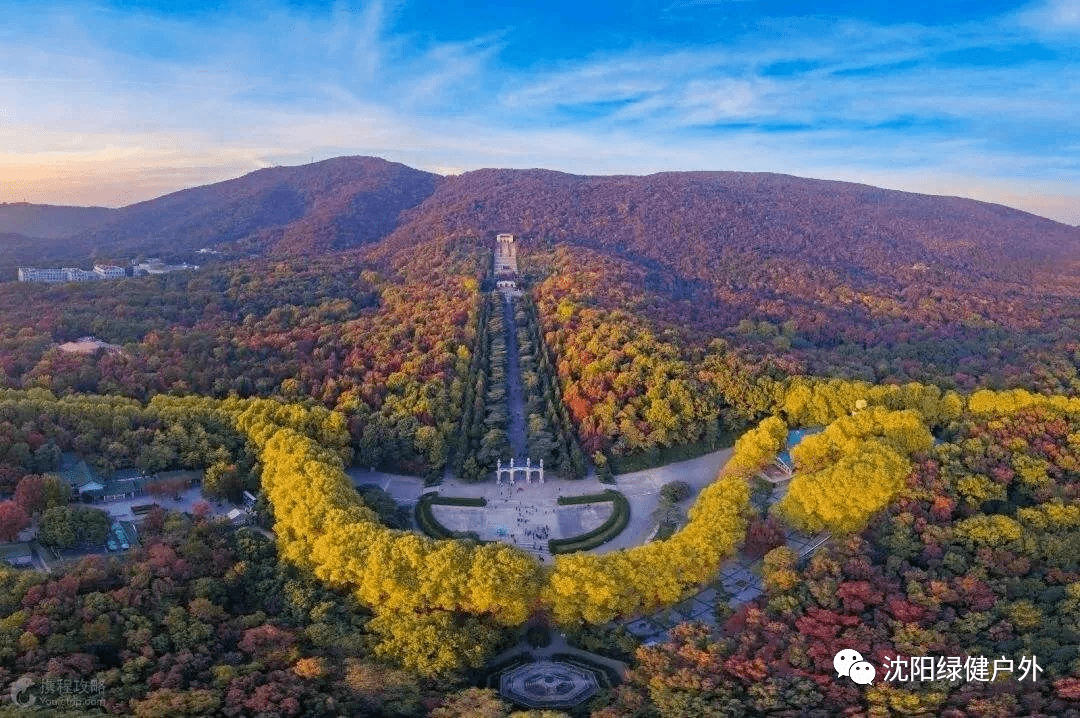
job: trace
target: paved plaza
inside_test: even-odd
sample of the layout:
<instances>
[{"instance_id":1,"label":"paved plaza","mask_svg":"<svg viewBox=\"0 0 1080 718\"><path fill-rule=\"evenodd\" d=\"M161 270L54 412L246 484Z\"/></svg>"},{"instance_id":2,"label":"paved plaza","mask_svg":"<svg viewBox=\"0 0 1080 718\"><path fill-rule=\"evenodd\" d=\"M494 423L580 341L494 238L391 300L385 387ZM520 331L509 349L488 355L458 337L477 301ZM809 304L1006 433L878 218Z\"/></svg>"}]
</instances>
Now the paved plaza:
<instances>
[{"instance_id":1,"label":"paved plaza","mask_svg":"<svg viewBox=\"0 0 1080 718\"><path fill-rule=\"evenodd\" d=\"M397 503L412 506L424 492L437 491L441 496L486 498L488 507L461 507L433 506L433 515L449 529L476 532L485 540L502 540L542 557L547 556L547 539L579 535L603 523L614 508L609 502L580 506L559 506L558 497L600 493L613 488L624 494L630 503L630 519L626 528L612 540L588 552L605 553L642 544L650 539L656 527L652 516L659 503L659 490L664 484L674 481L687 481L693 494L681 504L689 508L703 487L714 481L720 469L731 455L731 449L723 449L699 457L654 468L617 475L615 485L601 483L595 476L577 480L564 480L550 476L544 483L519 481L512 486L491 481L472 483L449 477L436 487L425 487L421 478L355 468L347 472L355 485L376 485L387 491ZM507 529L504 536L499 531L500 527Z\"/></svg>"},{"instance_id":2,"label":"paved plaza","mask_svg":"<svg viewBox=\"0 0 1080 718\"><path fill-rule=\"evenodd\" d=\"M685 480L691 487L691 496L681 504L689 508L704 487L712 483L733 452L725 448L693 459L615 476L615 486L600 483L594 475L574 482L552 477L543 484L520 481L513 486L493 482L467 483L448 476L436 489L442 496L486 498L486 507L464 507L432 506L435 517L450 530L475 531L482 539L507 541L547 561L547 539L579 535L601 524L612 512L611 503L581 506L558 506L557 497L599 493L613 487L622 493L630 503L631 515L627 527L612 540L589 552L604 553L643 544L650 540L656 528L652 515L659 504L659 489L666 483ZM619 623L646 644L668 641L671 629L680 622L697 621L719 629L714 608L719 597L725 596L733 608L758 598L763 590L759 564L740 554L723 563L715 580L698 593L673 606ZM426 490L421 479L352 469L349 473L355 484L377 484L386 490L400 503L413 504ZM829 539L827 532L808 536L789 530L786 543L802 558L811 555ZM787 488L787 481L775 482L767 503L771 505L782 498Z\"/></svg>"},{"instance_id":3,"label":"paved plaza","mask_svg":"<svg viewBox=\"0 0 1080 718\"><path fill-rule=\"evenodd\" d=\"M554 491L543 489L554 484L490 485L482 485L483 490L479 492L489 503L484 507L432 506L433 515L443 526L456 531L475 531L482 540L497 540L507 542L542 558L549 556L547 540L576 536L587 532L603 524L614 510L612 502L563 506L556 502L562 488L575 490L571 495L577 495L577 481L569 486L555 486ZM443 490L442 494L448 496L473 495L477 492Z\"/></svg>"}]
</instances>

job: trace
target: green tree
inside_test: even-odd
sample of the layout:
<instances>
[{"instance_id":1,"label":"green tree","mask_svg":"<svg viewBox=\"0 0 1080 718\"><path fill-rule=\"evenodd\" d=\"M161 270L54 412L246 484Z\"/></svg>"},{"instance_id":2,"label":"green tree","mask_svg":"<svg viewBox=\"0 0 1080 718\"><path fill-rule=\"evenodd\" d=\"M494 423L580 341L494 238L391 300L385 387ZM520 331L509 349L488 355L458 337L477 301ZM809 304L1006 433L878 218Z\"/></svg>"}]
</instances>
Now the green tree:
<instances>
[{"instance_id":1,"label":"green tree","mask_svg":"<svg viewBox=\"0 0 1080 718\"><path fill-rule=\"evenodd\" d=\"M55 506L45 510L40 521L37 537L42 544L59 548L70 548L76 544L78 537L73 515L71 509L65 506Z\"/></svg>"},{"instance_id":2,"label":"green tree","mask_svg":"<svg viewBox=\"0 0 1080 718\"><path fill-rule=\"evenodd\" d=\"M106 539L110 526L110 520L107 512L95 508L82 506L49 508L43 514L39 525L38 540L43 544L60 548L72 548L79 545L101 545Z\"/></svg>"},{"instance_id":3,"label":"green tree","mask_svg":"<svg viewBox=\"0 0 1080 718\"><path fill-rule=\"evenodd\" d=\"M243 478L236 464L217 461L206 468L203 481L202 489L208 496L221 497L233 501L238 501L242 495L244 488Z\"/></svg>"},{"instance_id":4,"label":"green tree","mask_svg":"<svg viewBox=\"0 0 1080 718\"><path fill-rule=\"evenodd\" d=\"M42 506L46 509L50 507L65 506L69 502L71 495L71 488L69 484L58 476L53 474L45 475L45 477L42 489L43 497L43 502Z\"/></svg>"}]
</instances>

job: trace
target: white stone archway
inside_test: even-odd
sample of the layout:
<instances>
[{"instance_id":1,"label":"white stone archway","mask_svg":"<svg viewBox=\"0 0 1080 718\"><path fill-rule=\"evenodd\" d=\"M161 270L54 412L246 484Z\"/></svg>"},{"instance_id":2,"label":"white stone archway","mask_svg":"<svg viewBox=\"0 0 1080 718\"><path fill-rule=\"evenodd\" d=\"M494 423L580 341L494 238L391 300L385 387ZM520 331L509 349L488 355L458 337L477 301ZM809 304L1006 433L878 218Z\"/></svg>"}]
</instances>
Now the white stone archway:
<instances>
[{"instance_id":1,"label":"white stone archway","mask_svg":"<svg viewBox=\"0 0 1080 718\"><path fill-rule=\"evenodd\" d=\"M524 472L526 483L532 483L535 474L539 484L545 483L543 459L541 459L538 467L533 467L531 463L531 458L527 459L525 466L515 466L515 460L511 458L508 466L504 467L500 458L497 463L496 484L502 484L505 477L508 481L508 484L512 486L516 483L518 472Z\"/></svg>"}]
</instances>

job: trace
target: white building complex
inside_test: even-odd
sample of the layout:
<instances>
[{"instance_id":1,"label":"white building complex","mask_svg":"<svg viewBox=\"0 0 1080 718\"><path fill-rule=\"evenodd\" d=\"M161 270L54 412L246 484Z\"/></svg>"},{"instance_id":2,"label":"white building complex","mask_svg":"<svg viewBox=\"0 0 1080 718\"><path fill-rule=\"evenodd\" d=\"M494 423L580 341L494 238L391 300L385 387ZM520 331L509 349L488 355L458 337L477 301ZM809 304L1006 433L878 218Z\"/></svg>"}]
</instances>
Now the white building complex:
<instances>
[{"instance_id":1,"label":"white building complex","mask_svg":"<svg viewBox=\"0 0 1080 718\"><path fill-rule=\"evenodd\" d=\"M95 264L93 270L85 270L77 268L42 268L18 267L18 281L23 282L54 283L95 281L100 280L122 279L127 275L126 268L114 265ZM150 258L144 262L133 264L133 275L140 276L165 273L175 271L199 269L197 265L191 265L184 263L177 265L166 265L158 258Z\"/></svg>"},{"instance_id":2,"label":"white building complex","mask_svg":"<svg viewBox=\"0 0 1080 718\"><path fill-rule=\"evenodd\" d=\"M516 279L518 270L517 263L517 244L513 234L498 234L496 240L496 249L494 255L494 271L497 288L505 294L515 292L517 288Z\"/></svg>"},{"instance_id":3,"label":"white building complex","mask_svg":"<svg viewBox=\"0 0 1080 718\"><path fill-rule=\"evenodd\" d=\"M18 267L18 281L23 282L54 282L79 281L79 279L69 278L74 276L75 271L81 273L83 271L71 268L56 269L52 268L43 269L26 267Z\"/></svg>"},{"instance_id":4,"label":"white building complex","mask_svg":"<svg viewBox=\"0 0 1080 718\"><path fill-rule=\"evenodd\" d=\"M125 277L126 275L124 268L113 265L99 265L95 264L94 271L101 279L117 279Z\"/></svg>"},{"instance_id":5,"label":"white building complex","mask_svg":"<svg viewBox=\"0 0 1080 718\"><path fill-rule=\"evenodd\" d=\"M114 279L123 278L126 274L124 268L113 265L104 265L96 264L93 270L85 270L77 268L40 268L22 267L18 268L18 280L22 282L35 282L50 283L94 281L104 279Z\"/></svg>"}]
</instances>

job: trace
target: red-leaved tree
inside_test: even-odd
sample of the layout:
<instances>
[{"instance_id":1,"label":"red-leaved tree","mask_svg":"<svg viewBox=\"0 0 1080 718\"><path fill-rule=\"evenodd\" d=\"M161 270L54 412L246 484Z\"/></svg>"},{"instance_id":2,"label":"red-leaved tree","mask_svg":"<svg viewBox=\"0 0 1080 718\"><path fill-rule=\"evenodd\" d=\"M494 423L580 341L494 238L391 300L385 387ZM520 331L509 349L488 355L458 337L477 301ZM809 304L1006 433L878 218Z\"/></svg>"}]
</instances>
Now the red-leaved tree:
<instances>
[{"instance_id":1,"label":"red-leaved tree","mask_svg":"<svg viewBox=\"0 0 1080 718\"><path fill-rule=\"evenodd\" d=\"M14 500L0 502L0 540L7 541L13 541L17 539L19 533L30 524L29 516L23 507Z\"/></svg>"}]
</instances>

